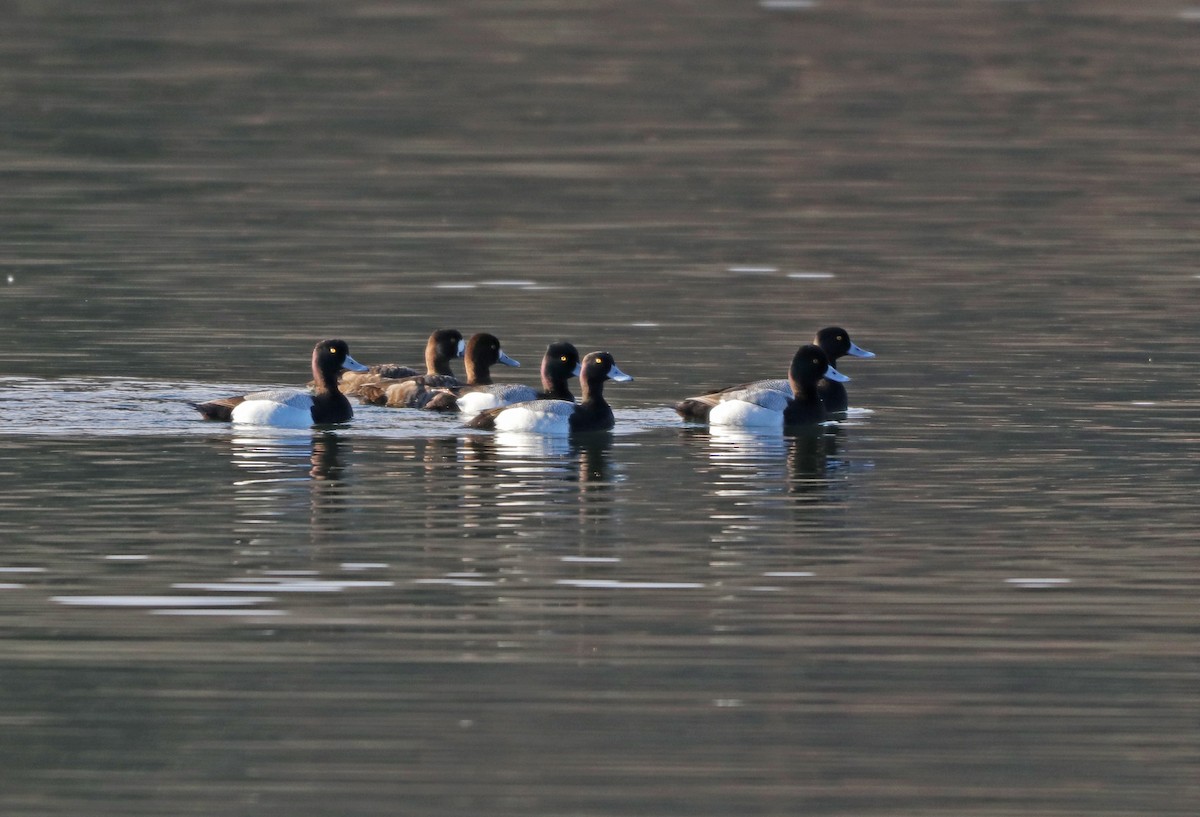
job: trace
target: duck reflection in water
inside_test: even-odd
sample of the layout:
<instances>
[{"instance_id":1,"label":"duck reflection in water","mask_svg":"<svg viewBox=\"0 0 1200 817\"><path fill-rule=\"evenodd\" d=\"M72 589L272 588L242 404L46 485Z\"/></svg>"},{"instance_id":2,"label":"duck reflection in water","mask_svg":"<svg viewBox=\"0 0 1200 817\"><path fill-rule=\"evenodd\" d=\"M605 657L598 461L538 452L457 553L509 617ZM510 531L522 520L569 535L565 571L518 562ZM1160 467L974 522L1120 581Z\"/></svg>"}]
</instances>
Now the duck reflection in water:
<instances>
[{"instance_id":1,"label":"duck reflection in water","mask_svg":"<svg viewBox=\"0 0 1200 817\"><path fill-rule=\"evenodd\" d=\"M567 481L577 481L581 483L603 483L611 480L610 454L613 444L613 434L607 431L595 431L565 436L533 434L518 432L498 432L493 437L497 461L502 467L507 464L519 469L527 468L532 460L550 469L559 471ZM570 463L575 463L578 467L571 470Z\"/></svg>"},{"instance_id":2,"label":"duck reflection in water","mask_svg":"<svg viewBox=\"0 0 1200 817\"><path fill-rule=\"evenodd\" d=\"M709 460L715 468L715 488L718 495L732 496L777 493L782 482L788 451L788 440L777 433L762 433L753 429L732 427L710 426L707 435Z\"/></svg>"},{"instance_id":3,"label":"duck reflection in water","mask_svg":"<svg viewBox=\"0 0 1200 817\"><path fill-rule=\"evenodd\" d=\"M717 496L755 497L765 501L784 492L795 494L825 492L830 486L829 475L842 464L837 458L841 428L833 424L788 430L781 436L775 433L762 433L745 429L710 427L704 434L688 434L699 439L707 438L710 462L716 467L714 489Z\"/></svg>"},{"instance_id":4,"label":"duck reflection in water","mask_svg":"<svg viewBox=\"0 0 1200 817\"><path fill-rule=\"evenodd\" d=\"M598 431L560 437L560 435L530 434L519 432L498 432L492 436L497 461L502 467L506 464L519 469L526 469L535 462L550 470L557 470L569 480L576 479L581 482L605 481L611 476L608 455L612 449L612 432ZM578 462L578 469L573 471L569 467L570 462Z\"/></svg>"},{"instance_id":5,"label":"duck reflection in water","mask_svg":"<svg viewBox=\"0 0 1200 817\"><path fill-rule=\"evenodd\" d=\"M381 452L389 465L384 475L390 487L403 486L403 491L385 501L391 517L404 518L406 529L422 528L429 533L425 538L434 543L440 542L444 536L453 535L457 532L460 509L471 506L460 475L470 473L474 457L468 452L460 455L458 439L452 436L414 437L387 441Z\"/></svg>"},{"instance_id":6,"label":"duck reflection in water","mask_svg":"<svg viewBox=\"0 0 1200 817\"><path fill-rule=\"evenodd\" d=\"M828 490L830 473L841 465L837 457L841 427L836 424L785 431L785 438L788 443L789 489L791 493L808 493Z\"/></svg>"},{"instance_id":7,"label":"duck reflection in water","mask_svg":"<svg viewBox=\"0 0 1200 817\"><path fill-rule=\"evenodd\" d=\"M347 506L350 490L345 480L345 458L350 444L335 433L299 434L262 434L257 429L255 434L237 435L231 439L233 463L243 472L233 483L239 516L235 524L238 537L243 543L264 546L285 542L294 543L297 521L302 520L312 542L317 545L329 534L339 530L338 518Z\"/></svg>"},{"instance_id":8,"label":"duck reflection in water","mask_svg":"<svg viewBox=\"0 0 1200 817\"><path fill-rule=\"evenodd\" d=\"M459 515L463 530L504 538L517 532L526 543L542 535L558 538L551 532L566 522L573 531L580 515L590 525L612 514L611 487L621 479L614 471L611 460L613 436L610 432L592 432L568 435L547 435L518 432L499 432L491 435L469 435L462 438L462 505Z\"/></svg>"},{"instance_id":9,"label":"duck reflection in water","mask_svg":"<svg viewBox=\"0 0 1200 817\"><path fill-rule=\"evenodd\" d=\"M710 538L723 560L736 552L739 559L765 557L760 547L766 543L762 534L783 519L789 519L797 531L830 524L830 509L840 503L829 476L831 465L830 453L837 449L836 437L832 437L833 426L816 426L793 431L764 433L746 429L712 427L700 434L685 432L685 438L695 446L707 449L708 466L704 469L707 500L707 517L716 526Z\"/></svg>"},{"instance_id":10,"label":"duck reflection in water","mask_svg":"<svg viewBox=\"0 0 1200 817\"><path fill-rule=\"evenodd\" d=\"M614 539L613 526L619 523L618 503L616 486L622 482L620 475L613 470L611 459L614 435L606 430L573 435L571 441L578 466L579 498L577 509L580 535L578 555L591 557L609 556Z\"/></svg>"},{"instance_id":11,"label":"duck reflection in water","mask_svg":"<svg viewBox=\"0 0 1200 817\"><path fill-rule=\"evenodd\" d=\"M579 482L599 486L615 484L611 469L610 453L614 442L612 432L591 432L593 433L575 435L571 441L579 462Z\"/></svg>"},{"instance_id":12,"label":"duck reflection in water","mask_svg":"<svg viewBox=\"0 0 1200 817\"><path fill-rule=\"evenodd\" d=\"M336 434L325 433L314 437L312 441L311 468L309 472L313 479L322 481L339 480L344 472L344 467L341 460L339 448L342 444Z\"/></svg>"}]
</instances>

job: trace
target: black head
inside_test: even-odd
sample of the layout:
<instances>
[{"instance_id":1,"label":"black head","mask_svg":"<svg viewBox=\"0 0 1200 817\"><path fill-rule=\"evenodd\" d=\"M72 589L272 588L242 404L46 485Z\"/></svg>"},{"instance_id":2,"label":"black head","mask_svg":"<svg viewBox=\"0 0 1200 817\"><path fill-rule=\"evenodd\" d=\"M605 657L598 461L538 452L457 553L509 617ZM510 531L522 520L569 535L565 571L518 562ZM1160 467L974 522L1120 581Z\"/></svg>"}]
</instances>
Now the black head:
<instances>
[{"instance_id":1,"label":"black head","mask_svg":"<svg viewBox=\"0 0 1200 817\"><path fill-rule=\"evenodd\" d=\"M853 343L847 331L840 327L833 326L820 329L812 342L823 350L832 364L845 355L868 358L875 357L874 353L862 349Z\"/></svg>"},{"instance_id":2,"label":"black head","mask_svg":"<svg viewBox=\"0 0 1200 817\"><path fill-rule=\"evenodd\" d=\"M343 368L358 372L367 371L367 367L359 363L350 357L348 343L340 339L327 339L317 343L314 348L312 358L312 368L314 376L318 381L336 381L337 374Z\"/></svg>"},{"instance_id":3,"label":"black head","mask_svg":"<svg viewBox=\"0 0 1200 817\"><path fill-rule=\"evenodd\" d=\"M620 382L633 381L632 376L624 373L618 368L612 355L602 350L585 355L581 368L580 379L589 383L598 383L609 379Z\"/></svg>"},{"instance_id":4,"label":"black head","mask_svg":"<svg viewBox=\"0 0 1200 817\"><path fill-rule=\"evenodd\" d=\"M464 356L465 348L461 332L455 329L439 329L432 333L429 339L429 343L435 350L438 357L448 360Z\"/></svg>"},{"instance_id":5,"label":"black head","mask_svg":"<svg viewBox=\"0 0 1200 817\"><path fill-rule=\"evenodd\" d=\"M813 389L819 380L832 371L828 357L820 346L809 344L800 347L793 358L789 371L789 380L792 384L793 389L797 394L803 389Z\"/></svg>"},{"instance_id":6,"label":"black head","mask_svg":"<svg viewBox=\"0 0 1200 817\"><path fill-rule=\"evenodd\" d=\"M543 358L542 365L542 375L544 380L548 380L552 382L556 380L565 380L580 373L580 356L576 348L570 342L560 341L549 345Z\"/></svg>"},{"instance_id":7,"label":"black head","mask_svg":"<svg viewBox=\"0 0 1200 817\"><path fill-rule=\"evenodd\" d=\"M346 341L339 339L326 339L318 342L315 346L313 352L314 363L318 363L323 370L330 369L336 371L342 368L349 356L349 347Z\"/></svg>"}]
</instances>

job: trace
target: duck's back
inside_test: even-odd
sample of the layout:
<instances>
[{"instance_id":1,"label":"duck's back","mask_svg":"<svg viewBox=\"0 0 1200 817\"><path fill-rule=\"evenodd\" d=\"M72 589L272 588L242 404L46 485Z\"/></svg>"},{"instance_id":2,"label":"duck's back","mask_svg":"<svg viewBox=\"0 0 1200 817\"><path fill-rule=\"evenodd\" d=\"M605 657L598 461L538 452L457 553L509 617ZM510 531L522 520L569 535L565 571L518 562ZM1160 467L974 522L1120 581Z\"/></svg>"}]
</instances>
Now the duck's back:
<instances>
[{"instance_id":1,"label":"duck's back","mask_svg":"<svg viewBox=\"0 0 1200 817\"><path fill-rule=\"evenodd\" d=\"M702 422L710 420L712 409L730 395L761 391L776 391L788 398L791 394L791 386L786 378L763 379L715 390L682 400L675 405L675 411L684 419Z\"/></svg>"},{"instance_id":2,"label":"duck's back","mask_svg":"<svg viewBox=\"0 0 1200 817\"><path fill-rule=\"evenodd\" d=\"M458 410L467 413L475 413L522 402L536 401L540 395L533 388L519 383L476 387L465 389L458 394L457 405Z\"/></svg>"},{"instance_id":3,"label":"duck's back","mask_svg":"<svg viewBox=\"0 0 1200 817\"><path fill-rule=\"evenodd\" d=\"M423 408L443 390L460 388L464 385L453 375L435 375L426 374L394 380L381 380L375 383L365 383L358 387L351 393L365 403L400 408Z\"/></svg>"},{"instance_id":4,"label":"duck's back","mask_svg":"<svg viewBox=\"0 0 1200 817\"><path fill-rule=\"evenodd\" d=\"M339 379L339 389L346 394L354 394L362 386L377 384L383 381L420 376L421 372L411 367L395 364L379 364L371 366L366 372L342 372Z\"/></svg>"}]
</instances>

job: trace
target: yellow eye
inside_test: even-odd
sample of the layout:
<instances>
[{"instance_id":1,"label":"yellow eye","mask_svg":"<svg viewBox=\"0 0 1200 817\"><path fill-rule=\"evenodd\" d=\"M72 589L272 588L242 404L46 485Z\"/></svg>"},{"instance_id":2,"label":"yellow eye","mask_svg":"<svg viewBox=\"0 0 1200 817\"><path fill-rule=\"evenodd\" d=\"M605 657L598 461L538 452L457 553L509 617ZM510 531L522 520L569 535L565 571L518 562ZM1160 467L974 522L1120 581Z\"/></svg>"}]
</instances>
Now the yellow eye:
<instances>
[{"instance_id":1,"label":"yellow eye","mask_svg":"<svg viewBox=\"0 0 1200 817\"><path fill-rule=\"evenodd\" d=\"M560 357L560 361L563 362L567 362L568 358L566 355Z\"/></svg>"},{"instance_id":2,"label":"yellow eye","mask_svg":"<svg viewBox=\"0 0 1200 817\"><path fill-rule=\"evenodd\" d=\"M329 348L329 352L332 354L337 354L339 349L335 346Z\"/></svg>"},{"instance_id":3,"label":"yellow eye","mask_svg":"<svg viewBox=\"0 0 1200 817\"><path fill-rule=\"evenodd\" d=\"M598 365L602 365L604 361L600 358L595 358L593 362Z\"/></svg>"}]
</instances>

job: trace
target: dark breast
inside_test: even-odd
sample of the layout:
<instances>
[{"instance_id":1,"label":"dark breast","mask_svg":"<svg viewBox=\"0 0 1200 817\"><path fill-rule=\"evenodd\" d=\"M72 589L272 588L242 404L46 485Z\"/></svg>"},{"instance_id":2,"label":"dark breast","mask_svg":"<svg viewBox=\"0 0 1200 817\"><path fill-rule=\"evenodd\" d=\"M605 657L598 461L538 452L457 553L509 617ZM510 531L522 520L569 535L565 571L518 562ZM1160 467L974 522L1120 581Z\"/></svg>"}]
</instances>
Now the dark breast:
<instances>
[{"instance_id":1,"label":"dark breast","mask_svg":"<svg viewBox=\"0 0 1200 817\"><path fill-rule=\"evenodd\" d=\"M353 418L353 408L348 400L340 391L324 394L314 395L311 412L314 424L346 423Z\"/></svg>"},{"instance_id":2,"label":"dark breast","mask_svg":"<svg viewBox=\"0 0 1200 817\"><path fill-rule=\"evenodd\" d=\"M579 405L569 418L569 424L572 431L595 431L612 429L615 425L615 419L610 406L606 403L592 405L584 404Z\"/></svg>"}]
</instances>

